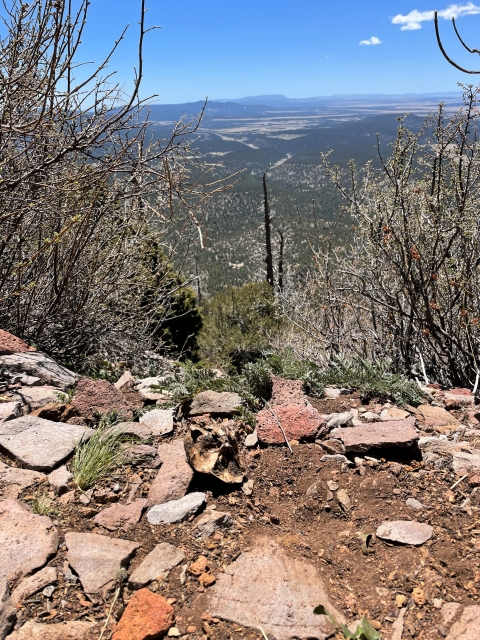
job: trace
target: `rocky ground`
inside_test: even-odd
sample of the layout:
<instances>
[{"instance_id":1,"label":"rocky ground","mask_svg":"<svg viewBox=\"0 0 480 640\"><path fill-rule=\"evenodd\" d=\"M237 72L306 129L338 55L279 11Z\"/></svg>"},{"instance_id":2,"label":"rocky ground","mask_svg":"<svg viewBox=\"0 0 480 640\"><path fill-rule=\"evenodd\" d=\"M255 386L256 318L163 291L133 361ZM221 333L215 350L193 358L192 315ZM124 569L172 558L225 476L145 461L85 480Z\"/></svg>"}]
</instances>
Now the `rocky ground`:
<instances>
[{"instance_id":1,"label":"rocky ground","mask_svg":"<svg viewBox=\"0 0 480 640\"><path fill-rule=\"evenodd\" d=\"M271 402L258 414L255 432L235 417L239 396L205 391L179 410L165 409L166 396L151 388L159 379L134 380L127 372L116 384L82 379L5 332L0 334L0 638L145 640L164 636L190 639L343 638L325 615L314 615L314 608L322 604L336 620L354 628L364 615L384 640L422 639L475 640L480 637L480 426L474 396L467 390L426 389L426 403L418 407L363 403L356 393L330 388L323 400L304 397L301 382L274 379ZM79 491L72 478L72 458L78 438L91 436L99 413L119 409L130 421L123 426L133 439L128 461L87 491ZM142 406L151 409L134 420Z\"/></svg>"}]
</instances>

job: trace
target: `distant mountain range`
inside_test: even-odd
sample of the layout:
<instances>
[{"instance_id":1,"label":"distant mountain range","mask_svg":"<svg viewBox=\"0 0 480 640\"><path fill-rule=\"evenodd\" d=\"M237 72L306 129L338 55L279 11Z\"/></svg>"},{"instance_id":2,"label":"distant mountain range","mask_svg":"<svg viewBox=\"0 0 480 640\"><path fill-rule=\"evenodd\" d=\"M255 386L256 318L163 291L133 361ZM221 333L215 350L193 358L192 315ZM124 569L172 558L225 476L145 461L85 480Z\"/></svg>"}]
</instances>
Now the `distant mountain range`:
<instances>
[{"instance_id":1,"label":"distant mountain range","mask_svg":"<svg viewBox=\"0 0 480 640\"><path fill-rule=\"evenodd\" d=\"M289 98L283 95L278 94L253 96L231 99L213 99L212 102L233 103L244 105L262 105L279 108L290 107L306 107L323 106L328 103L349 102L377 102L390 103L394 102L401 103L414 101L414 102L449 101L461 99L461 92L452 92L417 94L412 93L402 94L335 94L328 96L320 96L305 98Z\"/></svg>"}]
</instances>

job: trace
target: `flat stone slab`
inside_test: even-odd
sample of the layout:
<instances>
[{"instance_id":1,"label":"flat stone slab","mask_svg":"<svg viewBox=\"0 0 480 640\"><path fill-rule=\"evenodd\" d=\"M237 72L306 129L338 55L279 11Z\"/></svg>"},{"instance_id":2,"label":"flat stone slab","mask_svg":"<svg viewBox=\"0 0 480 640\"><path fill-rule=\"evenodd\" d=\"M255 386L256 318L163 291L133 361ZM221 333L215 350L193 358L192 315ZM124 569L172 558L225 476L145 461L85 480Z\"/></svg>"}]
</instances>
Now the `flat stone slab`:
<instances>
[{"instance_id":1,"label":"flat stone slab","mask_svg":"<svg viewBox=\"0 0 480 640\"><path fill-rule=\"evenodd\" d=\"M480 451L474 449L469 452L458 451L453 453L452 466L453 470L457 472L461 470L465 470L465 472L478 471L480 468Z\"/></svg>"},{"instance_id":2,"label":"flat stone slab","mask_svg":"<svg viewBox=\"0 0 480 640\"><path fill-rule=\"evenodd\" d=\"M173 500L177 500L184 497L192 480L194 473L192 468L187 461L183 439L180 439L167 443L159 445L158 452L162 465L151 485L148 496L148 506L159 505Z\"/></svg>"},{"instance_id":3,"label":"flat stone slab","mask_svg":"<svg viewBox=\"0 0 480 640\"><path fill-rule=\"evenodd\" d=\"M8 640L86 640L96 625L91 622L77 621L73 621L56 624L42 624L31 621L29 621L15 632L8 636Z\"/></svg>"},{"instance_id":4,"label":"flat stone slab","mask_svg":"<svg viewBox=\"0 0 480 640\"><path fill-rule=\"evenodd\" d=\"M0 463L0 493L7 487L16 486L19 492L20 491L41 481L46 477L43 473L11 467L1 462Z\"/></svg>"},{"instance_id":5,"label":"flat stone slab","mask_svg":"<svg viewBox=\"0 0 480 640\"><path fill-rule=\"evenodd\" d=\"M189 411L190 416L209 414L230 415L238 413L238 407L243 404L242 398L237 393L229 392L204 391L196 395L192 400Z\"/></svg>"},{"instance_id":6,"label":"flat stone slab","mask_svg":"<svg viewBox=\"0 0 480 640\"><path fill-rule=\"evenodd\" d=\"M333 625L327 617L313 614L313 609L321 603L340 622L345 623L344 615L337 609L328 596L322 577L314 566L302 560L290 558L276 542L269 540L262 540L250 551L242 553L217 579L216 585L212 588L208 609L211 615L257 630L262 627L266 633L272 634L278 640L290 640L294 638L314 638L318 640L326 640L334 635Z\"/></svg>"},{"instance_id":7,"label":"flat stone slab","mask_svg":"<svg viewBox=\"0 0 480 640\"><path fill-rule=\"evenodd\" d=\"M173 409L155 409L142 415L139 419L140 425L147 427L151 436L165 436L171 434L174 428L173 415Z\"/></svg>"},{"instance_id":8,"label":"flat stone slab","mask_svg":"<svg viewBox=\"0 0 480 640\"><path fill-rule=\"evenodd\" d=\"M480 605L473 605L464 607L458 603L448 603L442 608L443 620L444 624L448 619L447 626L455 619L445 640L478 640L480 637Z\"/></svg>"},{"instance_id":9,"label":"flat stone slab","mask_svg":"<svg viewBox=\"0 0 480 640\"><path fill-rule=\"evenodd\" d=\"M389 521L381 524L376 531L376 535L378 538L398 543L419 546L430 540L433 534L433 527L427 524L413 521Z\"/></svg>"},{"instance_id":10,"label":"flat stone slab","mask_svg":"<svg viewBox=\"0 0 480 640\"><path fill-rule=\"evenodd\" d=\"M26 468L41 471L51 471L70 457L81 437L92 432L83 426L54 422L33 416L26 416L0 424L0 451L22 463Z\"/></svg>"},{"instance_id":11,"label":"flat stone slab","mask_svg":"<svg viewBox=\"0 0 480 640\"><path fill-rule=\"evenodd\" d=\"M433 428L443 426L457 426L461 423L456 418L443 408L430 405L420 405L418 410L424 419L425 425L427 427Z\"/></svg>"},{"instance_id":12,"label":"flat stone slab","mask_svg":"<svg viewBox=\"0 0 480 640\"><path fill-rule=\"evenodd\" d=\"M171 501L152 507L147 514L147 519L150 524L155 525L163 523L171 523L182 522L191 516L196 514L206 501L206 493L196 492L187 495L181 499Z\"/></svg>"},{"instance_id":13,"label":"flat stone slab","mask_svg":"<svg viewBox=\"0 0 480 640\"><path fill-rule=\"evenodd\" d=\"M2 500L0 504L0 547L1 551L0 574L0 582L10 576L23 577L39 567L43 567L49 558L57 551L59 540L58 532L49 517L36 515L27 510L21 503L13 500Z\"/></svg>"},{"instance_id":14,"label":"flat stone slab","mask_svg":"<svg viewBox=\"0 0 480 640\"><path fill-rule=\"evenodd\" d=\"M28 352L26 353L15 353L11 355L6 355L0 356L0 368L5 368L12 372L38 377L43 385L51 385L62 390L75 385L80 376L58 364L53 360L44 354L39 352Z\"/></svg>"},{"instance_id":15,"label":"flat stone slab","mask_svg":"<svg viewBox=\"0 0 480 640\"><path fill-rule=\"evenodd\" d=\"M20 603L25 599L57 581L57 572L56 568L47 566L36 573L34 575L24 579L13 591L11 596L13 604L16 605Z\"/></svg>"},{"instance_id":16,"label":"flat stone slab","mask_svg":"<svg viewBox=\"0 0 480 640\"><path fill-rule=\"evenodd\" d=\"M168 543L164 542L157 545L134 571L130 577L129 582L130 588L139 588L144 587L160 577L166 577L170 571L184 560L185 554L180 550Z\"/></svg>"},{"instance_id":17,"label":"flat stone slab","mask_svg":"<svg viewBox=\"0 0 480 640\"><path fill-rule=\"evenodd\" d=\"M345 447L346 452L366 452L374 448L397 447L395 446L403 447L415 445L418 441L419 437L415 427L415 418L413 417L406 420L373 423L359 427L348 428L344 429L337 429L331 432L331 436L342 441Z\"/></svg>"},{"instance_id":18,"label":"flat stone slab","mask_svg":"<svg viewBox=\"0 0 480 640\"><path fill-rule=\"evenodd\" d=\"M397 407L390 407L392 408L385 409L381 411L380 418L383 421L396 421L403 420L407 419L410 415L408 411L401 409Z\"/></svg>"},{"instance_id":19,"label":"flat stone slab","mask_svg":"<svg viewBox=\"0 0 480 640\"><path fill-rule=\"evenodd\" d=\"M147 505L147 499L138 499L126 505L116 504L103 510L97 514L94 518L95 523L111 531L131 526L137 523L140 519L143 512Z\"/></svg>"},{"instance_id":20,"label":"flat stone slab","mask_svg":"<svg viewBox=\"0 0 480 640\"><path fill-rule=\"evenodd\" d=\"M0 423L17 418L22 416L22 405L20 401L15 401L11 402L0 403Z\"/></svg>"},{"instance_id":21,"label":"flat stone slab","mask_svg":"<svg viewBox=\"0 0 480 640\"><path fill-rule=\"evenodd\" d=\"M26 387L23 386L16 390L14 396L15 400L19 402L28 409L28 412L35 411L49 404L60 402L58 394L62 393L59 388L42 386Z\"/></svg>"},{"instance_id":22,"label":"flat stone slab","mask_svg":"<svg viewBox=\"0 0 480 640\"><path fill-rule=\"evenodd\" d=\"M65 535L65 543L67 547L67 558L70 565L78 575L86 594L95 594L104 593L112 587L117 577L118 569L127 566L135 551L141 544L126 540L113 538L90 533L78 533L70 532Z\"/></svg>"},{"instance_id":23,"label":"flat stone slab","mask_svg":"<svg viewBox=\"0 0 480 640\"><path fill-rule=\"evenodd\" d=\"M207 537L209 536L219 529L224 528L230 528L233 524L233 519L229 513L212 510L206 510L194 521L195 528L199 530L200 537Z\"/></svg>"}]
</instances>

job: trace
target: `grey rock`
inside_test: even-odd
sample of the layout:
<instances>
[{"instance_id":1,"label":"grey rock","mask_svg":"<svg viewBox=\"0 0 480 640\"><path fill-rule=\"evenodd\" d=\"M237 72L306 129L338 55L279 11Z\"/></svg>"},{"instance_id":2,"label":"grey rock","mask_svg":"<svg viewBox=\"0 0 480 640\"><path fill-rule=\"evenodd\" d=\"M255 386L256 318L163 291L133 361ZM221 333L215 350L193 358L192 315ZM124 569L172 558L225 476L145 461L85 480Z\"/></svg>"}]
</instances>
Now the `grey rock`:
<instances>
[{"instance_id":1,"label":"grey rock","mask_svg":"<svg viewBox=\"0 0 480 640\"><path fill-rule=\"evenodd\" d=\"M347 512L351 510L351 501L348 495L344 489L339 489L336 494L337 499L343 511Z\"/></svg>"},{"instance_id":2,"label":"grey rock","mask_svg":"<svg viewBox=\"0 0 480 640\"><path fill-rule=\"evenodd\" d=\"M349 392L348 391L347 389L332 387L326 387L325 390L325 398L332 399L336 399L341 395Z\"/></svg>"},{"instance_id":3,"label":"grey rock","mask_svg":"<svg viewBox=\"0 0 480 640\"><path fill-rule=\"evenodd\" d=\"M40 378L34 376L24 375L20 375L19 377L19 381L22 386L41 386L42 383Z\"/></svg>"},{"instance_id":4,"label":"grey rock","mask_svg":"<svg viewBox=\"0 0 480 640\"><path fill-rule=\"evenodd\" d=\"M147 505L147 499L138 499L126 505L116 504L101 511L94 517L94 522L111 531L134 525L139 521L143 512Z\"/></svg>"},{"instance_id":5,"label":"grey rock","mask_svg":"<svg viewBox=\"0 0 480 640\"><path fill-rule=\"evenodd\" d=\"M22 414L22 405L19 401L10 402L0 403L0 423L20 417Z\"/></svg>"},{"instance_id":6,"label":"grey rock","mask_svg":"<svg viewBox=\"0 0 480 640\"><path fill-rule=\"evenodd\" d=\"M139 420L140 424L147 427L151 436L165 436L171 434L174 428L173 415L173 409L155 409L142 415Z\"/></svg>"},{"instance_id":7,"label":"grey rock","mask_svg":"<svg viewBox=\"0 0 480 640\"><path fill-rule=\"evenodd\" d=\"M374 448L394 447L397 446L403 447L416 445L419 439L415 426L415 419L414 417L401 421L380 422L347 429L337 429L332 431L331 435L341 440L345 446L346 452L366 452Z\"/></svg>"},{"instance_id":8,"label":"grey rock","mask_svg":"<svg viewBox=\"0 0 480 640\"><path fill-rule=\"evenodd\" d=\"M407 506L416 510L423 510L425 507L422 503L414 498L410 498L406 500L406 504Z\"/></svg>"},{"instance_id":9,"label":"grey rock","mask_svg":"<svg viewBox=\"0 0 480 640\"><path fill-rule=\"evenodd\" d=\"M453 454L452 469L457 472L465 468L465 472L478 471L480 468L480 451L476 450L472 450L472 452L470 453L458 451Z\"/></svg>"},{"instance_id":10,"label":"grey rock","mask_svg":"<svg viewBox=\"0 0 480 640\"><path fill-rule=\"evenodd\" d=\"M6 579L0 579L0 640L2 640L6 637L13 627L16 621L16 609L10 597L10 596Z\"/></svg>"},{"instance_id":11,"label":"grey rock","mask_svg":"<svg viewBox=\"0 0 480 640\"><path fill-rule=\"evenodd\" d=\"M352 425L352 421L353 417L350 412L345 412L339 413L330 414L327 424L327 427L329 430L340 427L348 427Z\"/></svg>"},{"instance_id":12,"label":"grey rock","mask_svg":"<svg viewBox=\"0 0 480 640\"><path fill-rule=\"evenodd\" d=\"M79 376L58 364L53 360L44 354L39 352L28 352L26 353L17 353L10 355L0 356L0 368L5 368L10 372L28 375L38 377L43 385L51 385L59 388L62 390L75 386Z\"/></svg>"},{"instance_id":13,"label":"grey rock","mask_svg":"<svg viewBox=\"0 0 480 640\"><path fill-rule=\"evenodd\" d=\"M238 408L243 403L242 399L237 393L225 392L206 391L200 393L195 396L191 403L189 413L192 416L207 414L231 415L238 413Z\"/></svg>"},{"instance_id":14,"label":"grey rock","mask_svg":"<svg viewBox=\"0 0 480 640\"><path fill-rule=\"evenodd\" d=\"M157 376L155 377L149 377L137 380L135 388L139 391L143 389L149 389L153 386L159 386L164 383L168 376Z\"/></svg>"},{"instance_id":15,"label":"grey rock","mask_svg":"<svg viewBox=\"0 0 480 640\"><path fill-rule=\"evenodd\" d=\"M31 412L51 403L59 402L59 398L57 394L61 393L60 389L53 387L37 386L39 387L22 387L16 390L14 396L15 400L20 402L26 409L26 412Z\"/></svg>"},{"instance_id":16,"label":"grey rock","mask_svg":"<svg viewBox=\"0 0 480 640\"><path fill-rule=\"evenodd\" d=\"M429 540L433 534L433 527L427 524L413 521L392 521L383 523L377 528L376 537L386 540L399 543L418 546L423 544Z\"/></svg>"},{"instance_id":17,"label":"grey rock","mask_svg":"<svg viewBox=\"0 0 480 640\"><path fill-rule=\"evenodd\" d=\"M90 533L76 533L70 532L65 535L65 543L67 547L67 558L70 565L78 575L86 594L103 594L113 587L115 581L120 568L127 566L135 551L141 544L126 540L113 538Z\"/></svg>"},{"instance_id":18,"label":"grey rock","mask_svg":"<svg viewBox=\"0 0 480 640\"><path fill-rule=\"evenodd\" d=\"M50 556L57 551L59 539L58 533L51 519L45 516L39 516L27 511L23 505L13 500L0 501L0 546L2 557L0 565L0 582L10 576L22 577L45 564Z\"/></svg>"},{"instance_id":19,"label":"grey rock","mask_svg":"<svg viewBox=\"0 0 480 640\"><path fill-rule=\"evenodd\" d=\"M135 385L135 381L130 371L126 370L122 375L114 384L117 389L121 391L125 391L134 387Z\"/></svg>"},{"instance_id":20,"label":"grey rock","mask_svg":"<svg viewBox=\"0 0 480 640\"><path fill-rule=\"evenodd\" d=\"M380 420L380 416L374 412L368 411L361 415L363 421L369 422L376 422Z\"/></svg>"},{"instance_id":21,"label":"grey rock","mask_svg":"<svg viewBox=\"0 0 480 640\"><path fill-rule=\"evenodd\" d=\"M22 601L41 590L57 580L57 570L53 567L46 566L42 569L33 575L25 579L13 590L11 598L14 605L20 604Z\"/></svg>"},{"instance_id":22,"label":"grey rock","mask_svg":"<svg viewBox=\"0 0 480 640\"><path fill-rule=\"evenodd\" d=\"M50 598L53 594L55 590L55 588L53 585L49 585L43 589L42 593L45 597Z\"/></svg>"},{"instance_id":23,"label":"grey rock","mask_svg":"<svg viewBox=\"0 0 480 640\"><path fill-rule=\"evenodd\" d=\"M86 640L89 636L90 632L95 628L95 623L79 621L72 621L54 624L43 624L31 621L27 621L21 628L10 635L7 640Z\"/></svg>"},{"instance_id":24,"label":"grey rock","mask_svg":"<svg viewBox=\"0 0 480 640\"><path fill-rule=\"evenodd\" d=\"M245 440L245 447L249 448L254 447L258 444L258 434L256 428L251 434L247 435L246 439Z\"/></svg>"},{"instance_id":25,"label":"grey rock","mask_svg":"<svg viewBox=\"0 0 480 640\"><path fill-rule=\"evenodd\" d=\"M343 464L354 464L349 460L347 459L345 455L337 454L329 454L322 456L321 461L322 462L327 462L332 461L337 462Z\"/></svg>"},{"instance_id":26,"label":"grey rock","mask_svg":"<svg viewBox=\"0 0 480 640\"><path fill-rule=\"evenodd\" d=\"M82 426L55 422L32 416L26 416L0 424L0 450L22 463L26 468L41 471L50 471L63 462L72 454L79 439L89 435L92 431Z\"/></svg>"},{"instance_id":27,"label":"grey rock","mask_svg":"<svg viewBox=\"0 0 480 640\"><path fill-rule=\"evenodd\" d=\"M199 537L208 537L221 528L228 528L232 526L233 520L230 514L211 509L207 509L195 520L194 527L199 530Z\"/></svg>"},{"instance_id":28,"label":"grey rock","mask_svg":"<svg viewBox=\"0 0 480 640\"><path fill-rule=\"evenodd\" d=\"M168 443L159 445L158 452L162 465L151 485L148 497L148 506L159 505L173 500L177 500L184 497L192 480L194 472L187 460L183 439L179 439Z\"/></svg>"},{"instance_id":29,"label":"grey rock","mask_svg":"<svg viewBox=\"0 0 480 640\"><path fill-rule=\"evenodd\" d=\"M161 576L166 577L170 571L184 560L185 554L180 550L170 544L164 542L157 545L134 571L130 577L129 582L129 587L135 589L144 587Z\"/></svg>"},{"instance_id":30,"label":"grey rock","mask_svg":"<svg viewBox=\"0 0 480 640\"><path fill-rule=\"evenodd\" d=\"M66 466L61 466L47 476L48 481L51 487L56 491L58 495L62 495L68 491L68 484L73 477L73 474L69 472Z\"/></svg>"},{"instance_id":31,"label":"grey rock","mask_svg":"<svg viewBox=\"0 0 480 640\"><path fill-rule=\"evenodd\" d=\"M181 499L168 502L152 507L147 514L147 519L150 524L155 525L163 523L171 523L182 522L191 516L196 514L206 501L206 494L199 492L195 492L187 495Z\"/></svg>"},{"instance_id":32,"label":"grey rock","mask_svg":"<svg viewBox=\"0 0 480 640\"><path fill-rule=\"evenodd\" d=\"M290 558L280 546L274 541L263 539L251 550L243 553L218 577L217 582L210 593L209 613L213 616L232 621L243 626L257 629L261 627L278 640L290 640L294 638L310 638L318 640L325 640L334 636L334 629L328 617L314 615L313 610L317 603L322 603L338 622L346 623L344 616L335 606L328 596L323 579L314 566L301 560Z\"/></svg>"},{"instance_id":33,"label":"grey rock","mask_svg":"<svg viewBox=\"0 0 480 640\"><path fill-rule=\"evenodd\" d=\"M327 453L331 455L340 454L342 455L345 454L345 447L341 441L336 439L330 439L328 440L322 441L321 445Z\"/></svg>"}]
</instances>

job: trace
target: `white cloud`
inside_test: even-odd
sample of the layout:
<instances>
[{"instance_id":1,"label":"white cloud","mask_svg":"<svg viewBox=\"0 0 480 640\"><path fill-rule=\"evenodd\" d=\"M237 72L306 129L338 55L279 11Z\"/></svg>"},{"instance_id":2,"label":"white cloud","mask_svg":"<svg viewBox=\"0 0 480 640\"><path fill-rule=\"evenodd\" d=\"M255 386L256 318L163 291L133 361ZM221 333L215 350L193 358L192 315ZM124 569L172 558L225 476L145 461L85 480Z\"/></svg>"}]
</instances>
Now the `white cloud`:
<instances>
[{"instance_id":1,"label":"white cloud","mask_svg":"<svg viewBox=\"0 0 480 640\"><path fill-rule=\"evenodd\" d=\"M368 46L373 45L377 45L381 44L381 41L378 37L374 36L373 36L369 39L360 41L359 45L364 45Z\"/></svg>"},{"instance_id":2,"label":"white cloud","mask_svg":"<svg viewBox=\"0 0 480 640\"><path fill-rule=\"evenodd\" d=\"M401 30L407 31L410 30L417 30L422 28L422 22L434 20L434 11L424 11L412 10L408 15L397 14L392 20L392 24L401 24ZM473 15L480 14L480 7L471 2L466 4L452 4L445 9L438 12L439 18L448 19L457 18L464 15Z\"/></svg>"}]
</instances>

